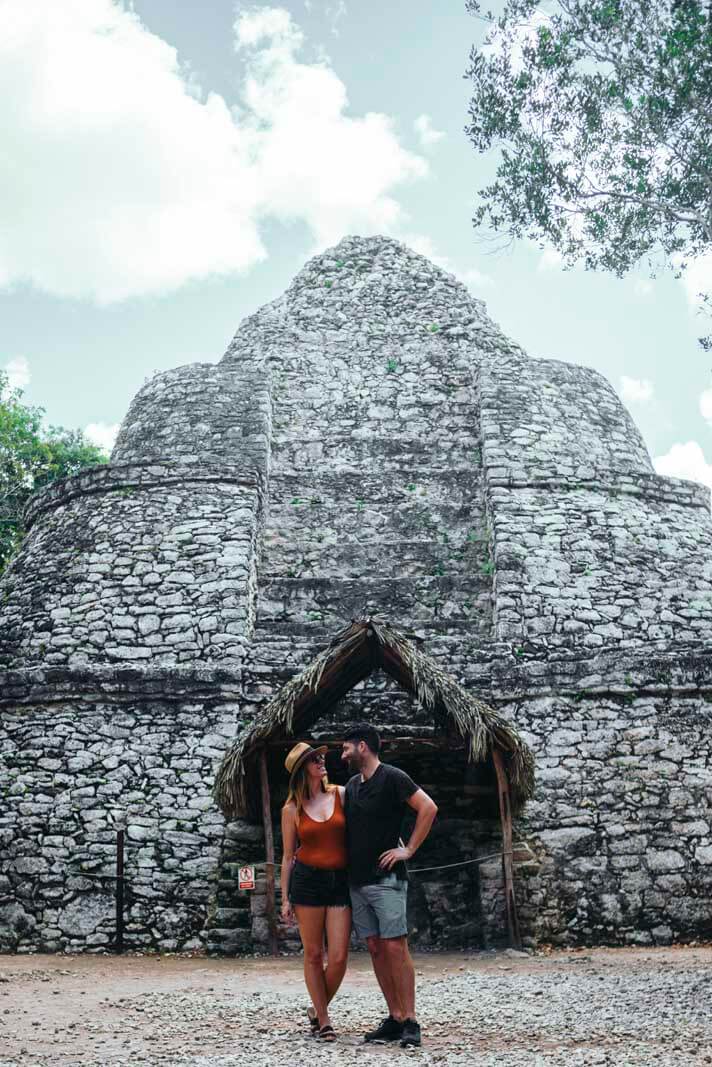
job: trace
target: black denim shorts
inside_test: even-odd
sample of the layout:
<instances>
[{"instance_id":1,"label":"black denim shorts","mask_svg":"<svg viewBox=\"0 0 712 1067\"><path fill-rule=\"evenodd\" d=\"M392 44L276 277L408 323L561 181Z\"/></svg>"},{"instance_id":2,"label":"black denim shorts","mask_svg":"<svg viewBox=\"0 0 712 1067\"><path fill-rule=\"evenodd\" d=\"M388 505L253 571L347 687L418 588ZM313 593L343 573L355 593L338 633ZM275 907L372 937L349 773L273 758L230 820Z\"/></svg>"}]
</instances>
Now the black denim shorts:
<instances>
[{"instance_id":1,"label":"black denim shorts","mask_svg":"<svg viewBox=\"0 0 712 1067\"><path fill-rule=\"evenodd\" d=\"M289 888L289 900L292 905L331 907L341 907L350 906L350 898L347 874L346 870L331 870L312 867L296 861L291 874Z\"/></svg>"}]
</instances>

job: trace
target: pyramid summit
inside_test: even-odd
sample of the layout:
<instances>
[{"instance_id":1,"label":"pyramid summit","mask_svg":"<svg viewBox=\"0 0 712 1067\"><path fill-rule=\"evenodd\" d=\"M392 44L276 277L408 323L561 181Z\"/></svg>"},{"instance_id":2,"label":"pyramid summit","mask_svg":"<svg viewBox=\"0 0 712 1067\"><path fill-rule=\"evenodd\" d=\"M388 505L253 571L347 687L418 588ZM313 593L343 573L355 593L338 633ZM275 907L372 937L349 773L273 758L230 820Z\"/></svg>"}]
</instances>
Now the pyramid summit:
<instances>
[{"instance_id":1,"label":"pyramid summit","mask_svg":"<svg viewBox=\"0 0 712 1067\"><path fill-rule=\"evenodd\" d=\"M405 340L436 328L452 341L489 333L507 343L494 323L487 317L484 304L472 296L461 281L398 241L382 237L365 238L346 237L339 244L310 260L297 275L284 295L248 319L238 331L235 341L240 352L243 336L277 322L295 331L297 339L306 340L318 332L323 339L347 343L363 333L375 344ZM235 350L231 345L224 359L231 359Z\"/></svg>"},{"instance_id":2,"label":"pyramid summit","mask_svg":"<svg viewBox=\"0 0 712 1067\"><path fill-rule=\"evenodd\" d=\"M214 770L232 738L250 725L268 700L352 619L378 612L408 634L454 679L509 720L535 752L538 785L515 830L531 850L516 872L520 924L528 943L646 943L710 935L709 917L702 904L712 870L706 811L712 620L712 525L706 488L656 475L639 431L606 378L574 363L530 358L505 335L457 279L390 237L349 237L306 264L283 295L244 320L219 363L193 363L155 376L138 393L124 419L110 463L49 486L29 502L25 543L1 581L0 600L1 793L0 944L6 948L78 949L112 944L113 900L64 873L70 857L111 865L116 808L126 824L135 897L131 918L136 947L181 948L204 944L216 952L252 951L268 937L264 916L230 882L231 865L264 857L256 827L226 821L211 799ZM323 706L310 736L334 740L352 718L372 717L391 744L386 757L428 785L440 808L442 830L429 838L426 867L492 853L500 846L491 764L472 765L434 714L377 670L348 693L346 705ZM430 946L495 944L503 931L499 864L438 873L412 891L417 943ZM278 800L280 766L271 765Z\"/></svg>"}]
</instances>

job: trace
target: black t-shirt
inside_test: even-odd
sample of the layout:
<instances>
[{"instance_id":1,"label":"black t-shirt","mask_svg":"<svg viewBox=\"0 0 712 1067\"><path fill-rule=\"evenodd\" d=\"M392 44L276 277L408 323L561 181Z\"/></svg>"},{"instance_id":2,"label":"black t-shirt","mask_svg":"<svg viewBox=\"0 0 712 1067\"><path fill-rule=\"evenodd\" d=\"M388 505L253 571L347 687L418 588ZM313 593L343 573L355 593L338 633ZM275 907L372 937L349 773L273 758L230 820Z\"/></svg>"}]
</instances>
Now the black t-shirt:
<instances>
[{"instance_id":1,"label":"black t-shirt","mask_svg":"<svg viewBox=\"0 0 712 1067\"><path fill-rule=\"evenodd\" d=\"M378 864L380 855L386 850L398 847L401 827L407 808L406 802L419 788L406 773L391 765L379 764L373 775L363 782L360 774L355 775L346 783L345 808L347 829L348 871L350 881L356 885L373 884L390 873ZM401 880L406 878L406 864L401 861L390 870Z\"/></svg>"}]
</instances>

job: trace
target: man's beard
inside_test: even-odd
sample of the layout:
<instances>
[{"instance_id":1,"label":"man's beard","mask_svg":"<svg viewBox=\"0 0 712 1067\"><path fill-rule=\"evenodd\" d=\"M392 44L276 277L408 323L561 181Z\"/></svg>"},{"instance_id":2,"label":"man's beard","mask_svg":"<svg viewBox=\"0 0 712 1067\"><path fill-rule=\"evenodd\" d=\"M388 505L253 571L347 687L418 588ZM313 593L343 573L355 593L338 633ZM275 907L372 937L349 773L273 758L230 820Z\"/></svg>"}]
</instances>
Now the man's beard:
<instances>
[{"instance_id":1,"label":"man's beard","mask_svg":"<svg viewBox=\"0 0 712 1067\"><path fill-rule=\"evenodd\" d=\"M360 758L356 753L352 756L348 757L347 763L348 769L352 774L360 773L362 767Z\"/></svg>"}]
</instances>

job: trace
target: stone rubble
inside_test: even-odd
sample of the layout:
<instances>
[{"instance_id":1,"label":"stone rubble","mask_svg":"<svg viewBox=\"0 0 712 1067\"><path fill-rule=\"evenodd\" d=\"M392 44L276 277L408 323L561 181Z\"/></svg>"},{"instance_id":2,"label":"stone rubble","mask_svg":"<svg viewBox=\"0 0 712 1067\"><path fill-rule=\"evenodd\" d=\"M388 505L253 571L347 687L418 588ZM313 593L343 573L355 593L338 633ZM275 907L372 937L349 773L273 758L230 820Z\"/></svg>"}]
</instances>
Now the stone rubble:
<instances>
[{"instance_id":1,"label":"stone rubble","mask_svg":"<svg viewBox=\"0 0 712 1067\"><path fill-rule=\"evenodd\" d=\"M174 993L147 993L115 999L108 997L104 1003L113 1020L85 1024L82 1055L74 1058L64 1042L72 1027L56 1029L57 1051L48 1055L33 1052L31 1040L24 1055L0 1058L0 1067L120 1067L141 1063L149 1067L184 1064L193 1067L268 1067L304 1060L315 1066L334 1062L372 1064L403 1062L488 1067L651 1067L679 1067L683 1063L698 1067L712 1062L712 977L707 963L639 958L630 970L615 959L579 953L545 962L533 973L519 973L517 954L502 953L496 969L481 973L469 959L440 976L418 977L418 1004L425 1042L420 1050L402 1050L396 1045L364 1045L361 1033L382 1016L382 1000L374 988L352 990L336 999L332 1017L340 1037L334 1045L325 1045L307 1034L304 1015L305 995L302 989L276 993L268 988L220 989L220 978L209 991L185 989ZM1 1013L2 1031L12 1038L12 1026Z\"/></svg>"}]
</instances>

